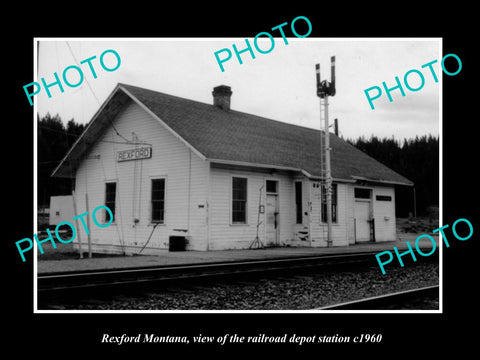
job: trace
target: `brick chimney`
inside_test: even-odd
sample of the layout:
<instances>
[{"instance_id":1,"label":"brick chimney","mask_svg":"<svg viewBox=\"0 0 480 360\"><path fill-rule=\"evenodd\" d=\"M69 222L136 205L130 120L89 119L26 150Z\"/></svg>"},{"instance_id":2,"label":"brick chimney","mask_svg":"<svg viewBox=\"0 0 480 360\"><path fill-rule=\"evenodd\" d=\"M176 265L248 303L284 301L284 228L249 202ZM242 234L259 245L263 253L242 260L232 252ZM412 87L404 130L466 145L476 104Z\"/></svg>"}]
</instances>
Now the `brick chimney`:
<instances>
[{"instance_id":1,"label":"brick chimney","mask_svg":"<svg viewBox=\"0 0 480 360\"><path fill-rule=\"evenodd\" d=\"M232 93L231 88L225 85L221 85L214 88L212 93L213 97L213 105L218 107L223 110L228 111L230 110L230 101Z\"/></svg>"}]
</instances>

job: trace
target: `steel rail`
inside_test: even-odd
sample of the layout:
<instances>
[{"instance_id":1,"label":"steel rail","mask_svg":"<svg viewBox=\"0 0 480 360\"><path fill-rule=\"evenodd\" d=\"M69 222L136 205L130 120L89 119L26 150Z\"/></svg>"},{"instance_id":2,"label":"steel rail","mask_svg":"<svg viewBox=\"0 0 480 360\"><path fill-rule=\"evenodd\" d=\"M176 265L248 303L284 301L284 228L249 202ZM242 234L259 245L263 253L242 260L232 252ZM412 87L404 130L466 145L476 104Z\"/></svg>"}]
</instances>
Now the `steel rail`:
<instances>
[{"instance_id":1,"label":"steel rail","mask_svg":"<svg viewBox=\"0 0 480 360\"><path fill-rule=\"evenodd\" d=\"M391 306L401 303L401 304L422 298L434 296L439 294L439 285L434 285L415 289L411 289L388 294L370 297L327 306L314 309L315 310L381 310L387 308L391 308Z\"/></svg>"},{"instance_id":2,"label":"steel rail","mask_svg":"<svg viewBox=\"0 0 480 360\"><path fill-rule=\"evenodd\" d=\"M370 262L374 263L373 252L359 253L281 258L257 260L213 262L198 264L155 266L120 269L76 271L61 273L46 273L37 275L37 287L39 292L107 285L116 285L137 282L183 279L220 275L238 274L259 271L272 271L306 267L327 266Z\"/></svg>"}]
</instances>

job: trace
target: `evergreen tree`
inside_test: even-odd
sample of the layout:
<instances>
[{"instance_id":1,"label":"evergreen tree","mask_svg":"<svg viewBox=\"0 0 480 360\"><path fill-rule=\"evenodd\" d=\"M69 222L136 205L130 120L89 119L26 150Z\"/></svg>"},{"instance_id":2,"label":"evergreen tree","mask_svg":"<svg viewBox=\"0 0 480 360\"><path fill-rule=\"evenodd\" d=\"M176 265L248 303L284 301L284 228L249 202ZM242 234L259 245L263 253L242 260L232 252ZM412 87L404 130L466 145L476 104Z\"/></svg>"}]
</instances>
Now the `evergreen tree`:
<instances>
[{"instance_id":1,"label":"evergreen tree","mask_svg":"<svg viewBox=\"0 0 480 360\"><path fill-rule=\"evenodd\" d=\"M48 207L50 202L50 197L56 195L67 195L71 194L71 180L51 177L52 172L59 165L61 161L86 126L76 123L72 118L65 127L59 115L52 116L48 113L42 118L37 118L37 132L38 136L37 143L37 183L38 205L41 207Z\"/></svg>"},{"instance_id":2,"label":"evergreen tree","mask_svg":"<svg viewBox=\"0 0 480 360\"><path fill-rule=\"evenodd\" d=\"M347 141L362 151L410 180L414 182L415 192L416 197L417 215L426 215L429 206L435 205L439 205L439 139L431 135L417 136L413 139L404 139L402 144L393 138L386 138L380 139L373 135L367 140L363 136L355 140L348 139ZM396 186L397 216L407 216L409 212L413 212L413 189L403 186Z\"/></svg>"}]
</instances>

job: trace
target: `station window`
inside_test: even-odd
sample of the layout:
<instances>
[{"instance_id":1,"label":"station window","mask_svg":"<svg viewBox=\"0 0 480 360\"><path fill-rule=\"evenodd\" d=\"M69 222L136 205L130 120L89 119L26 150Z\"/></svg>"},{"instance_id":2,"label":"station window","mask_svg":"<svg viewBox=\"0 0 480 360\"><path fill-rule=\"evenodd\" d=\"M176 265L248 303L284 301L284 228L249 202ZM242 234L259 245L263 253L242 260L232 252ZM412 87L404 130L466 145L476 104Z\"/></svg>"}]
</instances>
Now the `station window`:
<instances>
[{"instance_id":1,"label":"station window","mask_svg":"<svg viewBox=\"0 0 480 360\"><path fill-rule=\"evenodd\" d=\"M276 194L277 192L277 188L278 182L274 180L266 180L266 192L268 193L272 193Z\"/></svg>"},{"instance_id":2,"label":"station window","mask_svg":"<svg viewBox=\"0 0 480 360\"><path fill-rule=\"evenodd\" d=\"M354 190L354 194L355 198L362 199L370 199L371 197L371 189L363 188L355 188Z\"/></svg>"},{"instance_id":3,"label":"station window","mask_svg":"<svg viewBox=\"0 0 480 360\"><path fill-rule=\"evenodd\" d=\"M113 218L114 219L109 219L109 214L106 210L105 213L105 223L109 223L110 221L114 222L115 220L116 197L116 182L108 182L107 184L106 182L105 193L105 206L106 206L110 209L112 213Z\"/></svg>"},{"instance_id":4,"label":"station window","mask_svg":"<svg viewBox=\"0 0 480 360\"><path fill-rule=\"evenodd\" d=\"M247 195L247 178L232 177L232 224L246 224L246 217Z\"/></svg>"},{"instance_id":5,"label":"station window","mask_svg":"<svg viewBox=\"0 0 480 360\"><path fill-rule=\"evenodd\" d=\"M151 182L151 219L152 223L164 223L165 203L165 178L159 179L152 179Z\"/></svg>"},{"instance_id":6,"label":"station window","mask_svg":"<svg viewBox=\"0 0 480 360\"><path fill-rule=\"evenodd\" d=\"M303 213L302 196L302 182L298 181L296 182L295 183L295 195L296 215L296 224L302 224L303 220L302 211Z\"/></svg>"},{"instance_id":7,"label":"station window","mask_svg":"<svg viewBox=\"0 0 480 360\"><path fill-rule=\"evenodd\" d=\"M326 223L327 221L327 211L326 190L325 185L321 185L321 200L322 210L321 214L322 222ZM335 223L337 222L337 184L332 184L332 222Z\"/></svg>"}]
</instances>

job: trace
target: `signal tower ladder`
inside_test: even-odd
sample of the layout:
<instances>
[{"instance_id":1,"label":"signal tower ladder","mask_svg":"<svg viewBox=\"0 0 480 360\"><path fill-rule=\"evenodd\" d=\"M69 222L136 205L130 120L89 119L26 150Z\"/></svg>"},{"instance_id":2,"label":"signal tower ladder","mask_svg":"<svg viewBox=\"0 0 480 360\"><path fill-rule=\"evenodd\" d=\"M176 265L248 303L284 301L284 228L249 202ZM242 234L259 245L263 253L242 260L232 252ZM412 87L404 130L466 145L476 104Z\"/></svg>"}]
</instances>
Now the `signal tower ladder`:
<instances>
[{"instance_id":1,"label":"signal tower ladder","mask_svg":"<svg viewBox=\"0 0 480 360\"><path fill-rule=\"evenodd\" d=\"M336 95L335 76L335 56L331 56L331 81L321 80L320 71L320 64L316 64L316 73L317 95L320 99L320 153L320 166L321 164L320 178L321 184L325 191L321 191L321 197L322 199L325 195L327 207L326 211L327 217L327 246L332 247L332 207L332 188L331 165L329 133L328 97ZM324 224L321 224L324 238L325 238L325 228Z\"/></svg>"},{"instance_id":2,"label":"signal tower ladder","mask_svg":"<svg viewBox=\"0 0 480 360\"><path fill-rule=\"evenodd\" d=\"M327 104L328 98L324 97L320 99L320 193L320 218L319 220L322 231L322 239L328 242L328 229L327 224L322 221L323 217L323 208L322 204L326 202L326 193L327 188L326 179L326 155L325 132L329 130L326 127L326 120L325 111L327 111L328 103Z\"/></svg>"}]
</instances>

